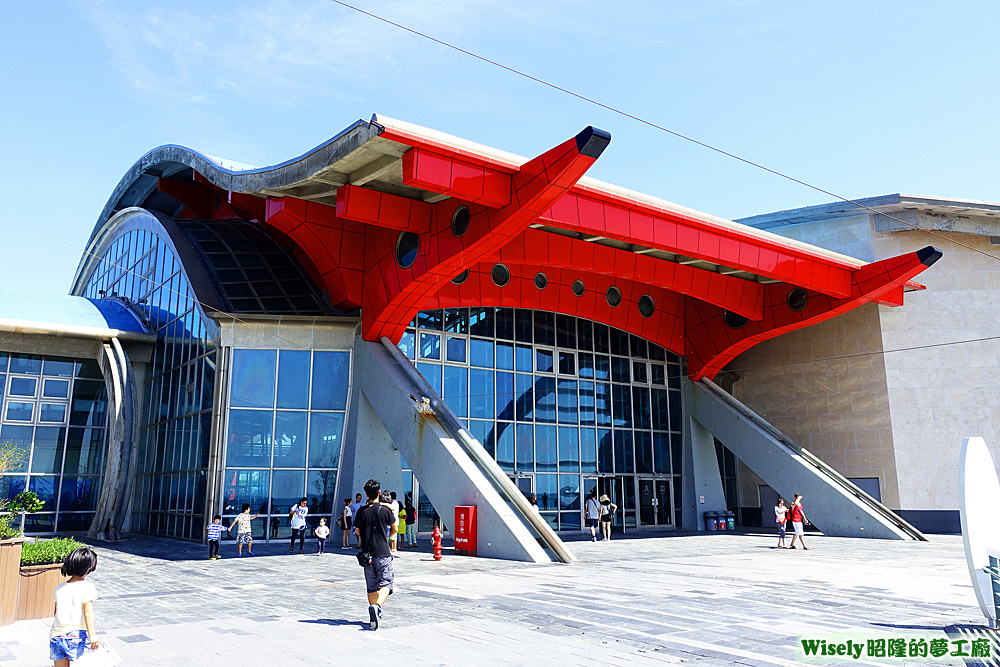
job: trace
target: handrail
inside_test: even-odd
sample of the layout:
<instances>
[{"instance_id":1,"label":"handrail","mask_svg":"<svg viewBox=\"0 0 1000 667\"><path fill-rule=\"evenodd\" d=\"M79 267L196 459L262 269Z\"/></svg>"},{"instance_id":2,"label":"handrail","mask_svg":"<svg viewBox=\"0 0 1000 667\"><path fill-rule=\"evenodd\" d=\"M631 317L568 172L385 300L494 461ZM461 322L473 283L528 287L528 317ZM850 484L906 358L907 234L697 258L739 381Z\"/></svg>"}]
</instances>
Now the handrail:
<instances>
[{"instance_id":1,"label":"handrail","mask_svg":"<svg viewBox=\"0 0 1000 667\"><path fill-rule=\"evenodd\" d=\"M710 393L744 416L749 421L797 454L808 463L818 469L843 489L876 511L914 539L921 541L929 541L926 536L891 510L813 454L793 441L771 424L758 415L748 407L706 377L699 382Z\"/></svg>"},{"instance_id":2,"label":"handrail","mask_svg":"<svg viewBox=\"0 0 1000 667\"><path fill-rule=\"evenodd\" d=\"M534 512L526 499L496 462L486 451L480 443L468 433L453 412L417 370L413 364L388 337L382 337L381 342L390 355L411 381L419 387L424 395L430 398L431 405L438 420L484 474L504 500L511 504L525 522L531 526L560 562L565 563L573 562L576 558L566 547L547 522Z\"/></svg>"}]
</instances>

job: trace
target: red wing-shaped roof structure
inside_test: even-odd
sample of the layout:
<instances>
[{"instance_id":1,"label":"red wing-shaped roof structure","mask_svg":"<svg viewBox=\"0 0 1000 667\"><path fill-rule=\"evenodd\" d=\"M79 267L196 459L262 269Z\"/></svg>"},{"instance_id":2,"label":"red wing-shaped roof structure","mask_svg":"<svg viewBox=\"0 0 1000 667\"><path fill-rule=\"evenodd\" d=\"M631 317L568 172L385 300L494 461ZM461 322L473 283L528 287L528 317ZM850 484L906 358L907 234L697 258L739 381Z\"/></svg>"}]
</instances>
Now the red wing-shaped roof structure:
<instances>
[{"instance_id":1,"label":"red wing-shaped roof structure","mask_svg":"<svg viewBox=\"0 0 1000 667\"><path fill-rule=\"evenodd\" d=\"M137 162L116 189L94 231L93 244L115 211L137 205L180 219L244 219L278 232L338 310L361 312L363 338L398 340L418 311L431 308L474 306L537 308L590 319L631 332L687 357L690 378L713 377L729 360L760 341L825 320L869 302L901 306L905 291L923 288L911 280L942 255L933 248L871 264L587 178L584 174L610 144L610 134L591 126L529 160L424 128L376 115L351 127L305 155L273 167L242 170L177 145L156 148Z\"/></svg>"}]
</instances>

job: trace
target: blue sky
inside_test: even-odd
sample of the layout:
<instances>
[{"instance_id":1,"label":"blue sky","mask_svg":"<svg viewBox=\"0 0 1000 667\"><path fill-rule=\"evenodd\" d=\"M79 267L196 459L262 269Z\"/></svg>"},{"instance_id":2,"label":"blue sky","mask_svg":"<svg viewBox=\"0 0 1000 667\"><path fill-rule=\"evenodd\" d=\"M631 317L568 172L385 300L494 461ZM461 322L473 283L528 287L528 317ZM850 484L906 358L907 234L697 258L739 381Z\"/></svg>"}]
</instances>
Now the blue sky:
<instances>
[{"instance_id":1,"label":"blue sky","mask_svg":"<svg viewBox=\"0 0 1000 667\"><path fill-rule=\"evenodd\" d=\"M61 242L0 217L0 286L64 293L98 215L124 171L148 149L171 142L262 167L302 153L374 111L527 156L538 154L591 124L611 131L613 143L590 172L592 176L724 217L734 218L831 201L824 195L512 75L324 0L9 3L0 30L0 82L0 213L46 231ZM1000 80L995 31L1000 12L995 3L863 2L635 2L484 0L354 0L364 8L850 198L900 192L998 201Z\"/></svg>"}]
</instances>

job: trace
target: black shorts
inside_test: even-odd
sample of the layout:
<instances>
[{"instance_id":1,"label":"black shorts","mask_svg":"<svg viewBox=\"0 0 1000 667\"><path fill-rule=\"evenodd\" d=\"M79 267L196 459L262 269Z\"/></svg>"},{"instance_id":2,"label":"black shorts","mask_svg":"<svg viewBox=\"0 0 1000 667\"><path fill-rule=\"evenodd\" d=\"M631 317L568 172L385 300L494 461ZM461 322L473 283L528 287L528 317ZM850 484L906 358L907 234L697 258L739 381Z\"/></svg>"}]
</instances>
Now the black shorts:
<instances>
[{"instance_id":1,"label":"black shorts","mask_svg":"<svg viewBox=\"0 0 1000 667\"><path fill-rule=\"evenodd\" d=\"M592 519L588 518L587 521L587 527L591 527L595 528L599 527L599 519Z\"/></svg>"}]
</instances>

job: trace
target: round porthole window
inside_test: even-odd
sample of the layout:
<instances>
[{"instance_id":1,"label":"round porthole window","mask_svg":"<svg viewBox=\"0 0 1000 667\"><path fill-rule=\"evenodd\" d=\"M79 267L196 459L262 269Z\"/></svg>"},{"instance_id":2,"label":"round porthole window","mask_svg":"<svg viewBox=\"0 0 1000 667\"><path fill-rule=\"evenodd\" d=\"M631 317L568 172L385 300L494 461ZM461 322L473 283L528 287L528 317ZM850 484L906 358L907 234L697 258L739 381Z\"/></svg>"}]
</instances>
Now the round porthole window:
<instances>
[{"instance_id":1,"label":"round porthole window","mask_svg":"<svg viewBox=\"0 0 1000 667\"><path fill-rule=\"evenodd\" d=\"M419 251L419 236L411 232L403 231L398 235L396 246L396 260L399 266L403 268L408 268L414 263Z\"/></svg>"},{"instance_id":2,"label":"round porthole window","mask_svg":"<svg viewBox=\"0 0 1000 667\"><path fill-rule=\"evenodd\" d=\"M723 311L723 320L727 326L733 329L739 329L746 325L749 320L747 318L727 310Z\"/></svg>"},{"instance_id":3,"label":"round porthole window","mask_svg":"<svg viewBox=\"0 0 1000 667\"><path fill-rule=\"evenodd\" d=\"M653 299L648 295L643 295L638 302L638 309L641 315L645 318L651 317L655 310L655 305Z\"/></svg>"},{"instance_id":4,"label":"round porthole window","mask_svg":"<svg viewBox=\"0 0 1000 667\"><path fill-rule=\"evenodd\" d=\"M809 295L805 289L796 287L790 291L787 297L787 304L790 310L797 312L802 310L807 306L809 299Z\"/></svg>"},{"instance_id":5,"label":"round porthole window","mask_svg":"<svg viewBox=\"0 0 1000 667\"><path fill-rule=\"evenodd\" d=\"M584 283L580 280L576 280L572 285L572 291L577 297L581 297L585 292L585 287Z\"/></svg>"},{"instance_id":6,"label":"round porthole window","mask_svg":"<svg viewBox=\"0 0 1000 667\"><path fill-rule=\"evenodd\" d=\"M547 277L544 273L540 272L535 275L534 279L534 283L536 287L540 290L545 289L548 282Z\"/></svg>"},{"instance_id":7,"label":"round porthole window","mask_svg":"<svg viewBox=\"0 0 1000 667\"><path fill-rule=\"evenodd\" d=\"M461 205L455 209L452 217L451 224L453 235L457 237L463 236L469 229L471 217L469 209L465 205Z\"/></svg>"},{"instance_id":8,"label":"round porthole window","mask_svg":"<svg viewBox=\"0 0 1000 667\"><path fill-rule=\"evenodd\" d=\"M608 305L614 308L620 305L622 300L622 295L620 291L617 287L612 287L607 290L606 294L606 298Z\"/></svg>"},{"instance_id":9,"label":"round porthole window","mask_svg":"<svg viewBox=\"0 0 1000 667\"><path fill-rule=\"evenodd\" d=\"M467 281L469 277L470 273L469 269L466 269L458 275L451 280L452 284L460 285Z\"/></svg>"},{"instance_id":10,"label":"round porthole window","mask_svg":"<svg viewBox=\"0 0 1000 667\"><path fill-rule=\"evenodd\" d=\"M494 284L500 287L506 286L509 282L510 278L510 273L508 268L503 264L495 264L491 271L491 277Z\"/></svg>"}]
</instances>

